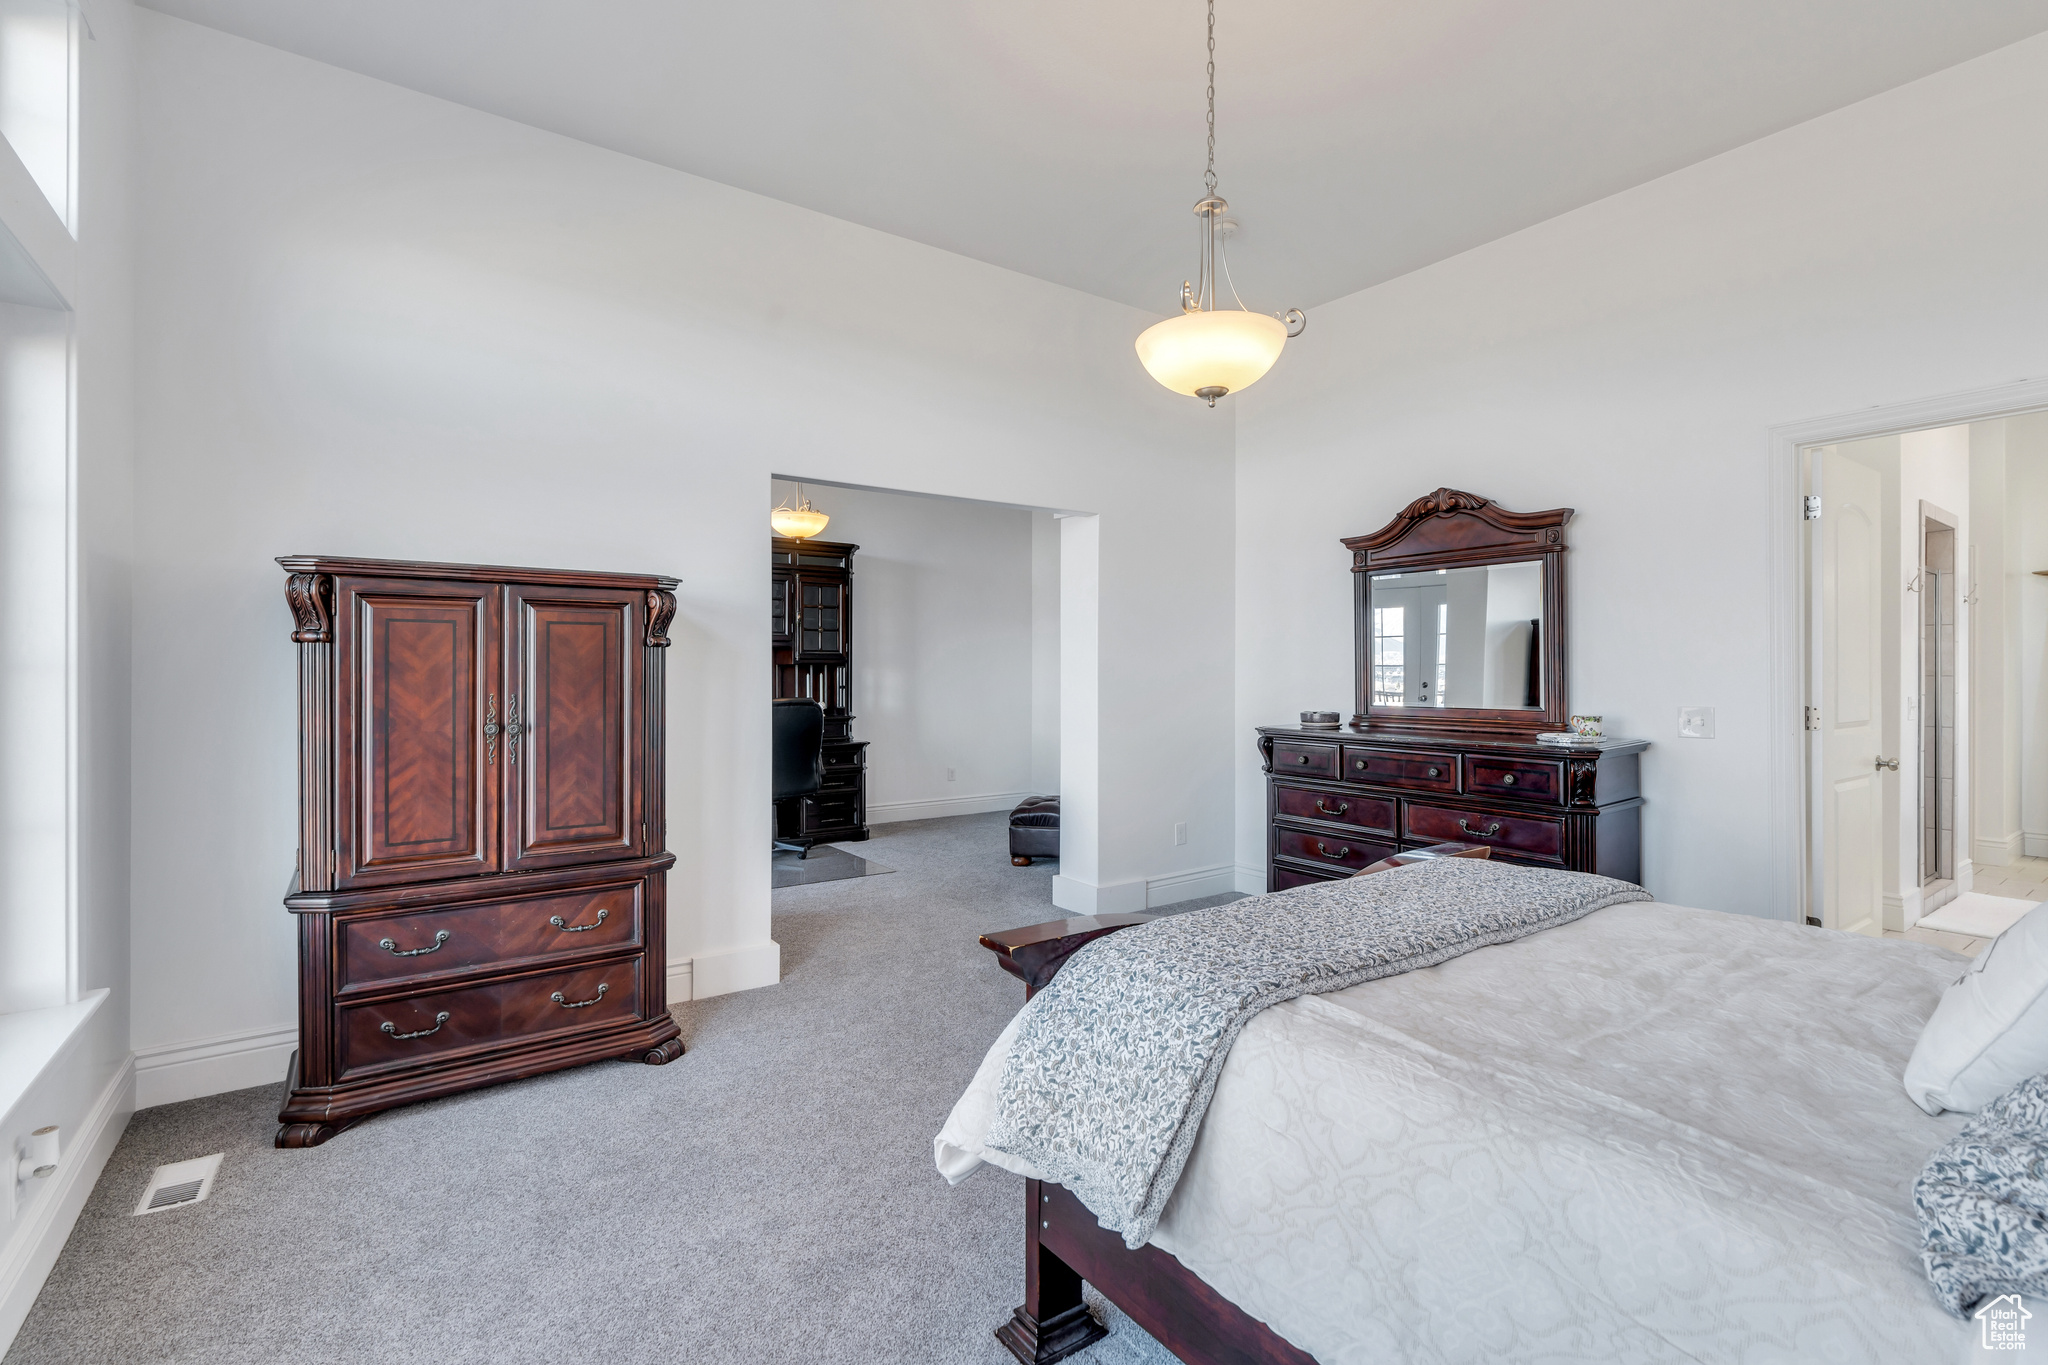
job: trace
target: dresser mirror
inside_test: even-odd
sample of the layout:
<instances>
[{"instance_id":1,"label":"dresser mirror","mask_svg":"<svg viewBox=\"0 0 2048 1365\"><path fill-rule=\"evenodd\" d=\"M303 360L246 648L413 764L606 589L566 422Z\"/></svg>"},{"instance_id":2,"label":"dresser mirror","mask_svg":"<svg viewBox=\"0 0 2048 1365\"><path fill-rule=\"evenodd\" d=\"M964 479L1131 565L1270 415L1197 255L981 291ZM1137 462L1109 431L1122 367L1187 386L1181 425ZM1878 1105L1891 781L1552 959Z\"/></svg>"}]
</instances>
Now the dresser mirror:
<instances>
[{"instance_id":1,"label":"dresser mirror","mask_svg":"<svg viewBox=\"0 0 2048 1365\"><path fill-rule=\"evenodd\" d=\"M1441 489L1411 504L1381 531L1343 541L1353 555L1358 706L1350 724L1361 729L1533 732L1563 729L1567 712L1563 528L1573 509L1515 514L1469 492Z\"/></svg>"},{"instance_id":2,"label":"dresser mirror","mask_svg":"<svg viewBox=\"0 0 2048 1365\"><path fill-rule=\"evenodd\" d=\"M1549 634L1543 623L1543 563L1536 559L1505 564L1370 574L1371 700L1374 705L1414 708L1542 710L1542 642Z\"/></svg>"}]
</instances>

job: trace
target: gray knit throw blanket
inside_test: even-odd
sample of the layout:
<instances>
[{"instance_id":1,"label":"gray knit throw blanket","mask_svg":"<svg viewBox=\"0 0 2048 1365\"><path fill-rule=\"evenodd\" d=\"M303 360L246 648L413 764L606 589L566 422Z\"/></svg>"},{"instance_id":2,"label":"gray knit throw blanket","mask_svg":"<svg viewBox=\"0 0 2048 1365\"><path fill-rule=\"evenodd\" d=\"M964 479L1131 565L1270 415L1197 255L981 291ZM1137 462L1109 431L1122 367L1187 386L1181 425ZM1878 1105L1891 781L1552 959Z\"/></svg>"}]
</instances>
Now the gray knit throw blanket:
<instances>
[{"instance_id":1,"label":"gray knit throw blanket","mask_svg":"<svg viewBox=\"0 0 2048 1365\"><path fill-rule=\"evenodd\" d=\"M1619 903L1652 899L1641 887L1606 877L1472 859L1440 859L1171 916L1099 939L1076 954L1026 1007L1001 1078L998 1111L984 1145L1023 1159L1074 1194L1132 1249L1147 1243L1188 1159L1225 1059L1238 1033L1253 1016L1271 1005L1441 963L1484 946L1512 941Z\"/></svg>"}]
</instances>

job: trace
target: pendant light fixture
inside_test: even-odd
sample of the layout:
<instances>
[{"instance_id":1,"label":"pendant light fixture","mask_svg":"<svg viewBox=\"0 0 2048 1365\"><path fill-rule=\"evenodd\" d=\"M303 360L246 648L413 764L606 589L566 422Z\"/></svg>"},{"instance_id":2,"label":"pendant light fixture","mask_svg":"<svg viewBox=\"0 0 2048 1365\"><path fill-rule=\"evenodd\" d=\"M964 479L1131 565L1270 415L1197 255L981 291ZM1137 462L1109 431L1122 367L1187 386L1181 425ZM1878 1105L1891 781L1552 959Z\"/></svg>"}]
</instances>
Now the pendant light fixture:
<instances>
[{"instance_id":1,"label":"pendant light fixture","mask_svg":"<svg viewBox=\"0 0 2048 1365\"><path fill-rule=\"evenodd\" d=\"M789 507L787 498L771 512L771 528L779 535L794 539L806 539L816 536L825 529L830 519L828 515L816 510L803 495L802 484L797 484L797 506Z\"/></svg>"},{"instance_id":2,"label":"pendant light fixture","mask_svg":"<svg viewBox=\"0 0 2048 1365\"><path fill-rule=\"evenodd\" d=\"M1206 194L1193 208L1201 224L1200 285L1184 281L1181 300L1182 314L1149 327L1135 340L1139 361L1158 382L1175 392L1207 400L1212 409L1217 398L1243 389L1264 375L1279 357L1287 340L1304 330L1306 317L1298 308L1274 316L1247 311L1230 285L1236 309L1220 309L1217 295L1218 229L1229 204L1216 194L1215 151L1215 4L1208 0L1208 163L1204 178ZM1227 258L1221 265L1228 280Z\"/></svg>"}]
</instances>

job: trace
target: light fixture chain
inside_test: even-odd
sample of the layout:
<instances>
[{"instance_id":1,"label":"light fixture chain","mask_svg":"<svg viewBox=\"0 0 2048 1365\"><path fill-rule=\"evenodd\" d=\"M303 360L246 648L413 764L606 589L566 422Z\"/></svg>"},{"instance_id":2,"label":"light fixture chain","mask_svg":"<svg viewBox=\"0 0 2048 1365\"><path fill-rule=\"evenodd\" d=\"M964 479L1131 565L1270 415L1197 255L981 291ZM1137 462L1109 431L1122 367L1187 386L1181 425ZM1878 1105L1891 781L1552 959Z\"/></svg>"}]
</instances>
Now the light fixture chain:
<instances>
[{"instance_id":1,"label":"light fixture chain","mask_svg":"<svg viewBox=\"0 0 2048 1365\"><path fill-rule=\"evenodd\" d=\"M1204 179L1208 193L1213 196L1216 188L1217 179L1214 167L1215 151L1215 0L1208 0L1207 11L1207 166Z\"/></svg>"}]
</instances>

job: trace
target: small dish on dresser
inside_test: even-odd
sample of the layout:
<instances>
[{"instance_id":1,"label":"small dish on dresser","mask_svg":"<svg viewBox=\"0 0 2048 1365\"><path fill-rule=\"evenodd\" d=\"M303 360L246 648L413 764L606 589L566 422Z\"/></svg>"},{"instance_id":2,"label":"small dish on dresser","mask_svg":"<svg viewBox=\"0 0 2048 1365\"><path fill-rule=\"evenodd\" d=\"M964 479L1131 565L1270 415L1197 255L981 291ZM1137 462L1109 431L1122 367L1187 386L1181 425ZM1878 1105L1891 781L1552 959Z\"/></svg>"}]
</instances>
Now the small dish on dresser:
<instances>
[{"instance_id":1,"label":"small dish on dresser","mask_svg":"<svg viewBox=\"0 0 2048 1365\"><path fill-rule=\"evenodd\" d=\"M1339 712L1323 711L1305 711L1300 714L1300 728L1307 730L1319 730L1336 731L1341 728L1341 716Z\"/></svg>"}]
</instances>

